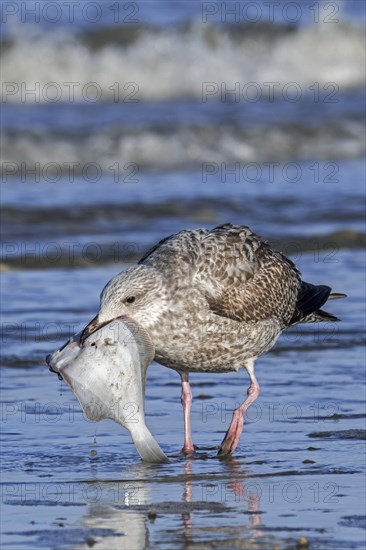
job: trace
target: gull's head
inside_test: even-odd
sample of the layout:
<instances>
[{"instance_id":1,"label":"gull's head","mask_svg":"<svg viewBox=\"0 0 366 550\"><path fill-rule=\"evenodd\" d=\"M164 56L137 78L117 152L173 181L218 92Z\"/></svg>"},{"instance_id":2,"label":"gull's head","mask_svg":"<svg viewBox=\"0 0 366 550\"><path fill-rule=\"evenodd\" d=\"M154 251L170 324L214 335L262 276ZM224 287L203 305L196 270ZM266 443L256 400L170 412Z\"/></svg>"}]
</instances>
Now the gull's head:
<instances>
[{"instance_id":1,"label":"gull's head","mask_svg":"<svg viewBox=\"0 0 366 550\"><path fill-rule=\"evenodd\" d=\"M148 331L158 323L167 306L167 298L163 283L162 275L156 269L141 265L132 268L113 277L104 288L101 294L100 301L100 309L98 314L87 326L84 330L82 340L106 323L123 316L129 317L138 323Z\"/></svg>"}]
</instances>

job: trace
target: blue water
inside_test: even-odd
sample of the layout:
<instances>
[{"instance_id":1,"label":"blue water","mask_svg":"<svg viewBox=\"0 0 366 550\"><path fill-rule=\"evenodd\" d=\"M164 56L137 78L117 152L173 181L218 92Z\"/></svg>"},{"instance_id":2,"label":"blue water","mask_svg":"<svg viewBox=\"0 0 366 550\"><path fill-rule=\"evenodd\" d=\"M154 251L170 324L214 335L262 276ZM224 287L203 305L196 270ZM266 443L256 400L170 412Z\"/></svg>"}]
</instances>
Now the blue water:
<instances>
[{"instance_id":1,"label":"blue water","mask_svg":"<svg viewBox=\"0 0 366 550\"><path fill-rule=\"evenodd\" d=\"M296 2L297 10L281 0L270 17L265 2L236 2L237 15L230 15L228 2L97 2L96 21L89 2L78 2L73 22L62 2L60 21L51 5L35 23L25 9L42 9L33 2L22 2L13 16L14 2L3 2L3 79L1 180L2 216L2 478L1 548L113 549L178 548L299 548L303 536L313 550L363 548L365 535L364 460L365 416L364 338L365 234L364 212L365 174L364 3L357 1L308 3ZM167 466L142 465L127 431L110 421L89 423L68 387L48 371L43 359L96 315L100 290L112 276L135 263L156 241L183 228L210 227L227 222L246 224L296 261L306 281L330 286L349 295L328 308L343 321L296 327L282 335L274 349L257 361L256 372L262 391L258 402L249 409L243 436L234 457L221 461L215 456L235 407L244 398L248 383L246 373L192 376L192 425L197 454L188 460L179 453L184 438L178 375L154 362L149 368L146 395L147 424L171 461ZM92 82L102 96L94 102L85 91ZM76 83L71 96L68 82ZM249 93L260 91L255 101Z\"/></svg>"}]
</instances>

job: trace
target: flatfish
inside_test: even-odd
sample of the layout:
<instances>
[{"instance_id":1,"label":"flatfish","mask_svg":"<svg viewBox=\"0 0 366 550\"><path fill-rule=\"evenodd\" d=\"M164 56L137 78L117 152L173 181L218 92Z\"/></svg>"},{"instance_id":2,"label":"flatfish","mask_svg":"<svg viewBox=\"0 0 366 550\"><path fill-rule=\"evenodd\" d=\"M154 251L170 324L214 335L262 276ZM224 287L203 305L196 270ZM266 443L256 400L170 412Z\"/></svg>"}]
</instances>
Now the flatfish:
<instances>
[{"instance_id":1,"label":"flatfish","mask_svg":"<svg viewBox=\"0 0 366 550\"><path fill-rule=\"evenodd\" d=\"M81 343L82 332L75 335L63 346L51 355L47 356L46 361L51 371L56 373L66 382L77 398L87 418L92 421L111 419L125 427L130 433L137 450L143 461L155 463L168 462L167 458L146 425L144 414L146 371L154 356L154 346L146 330L128 317L124 316L107 323L91 334Z\"/></svg>"}]
</instances>

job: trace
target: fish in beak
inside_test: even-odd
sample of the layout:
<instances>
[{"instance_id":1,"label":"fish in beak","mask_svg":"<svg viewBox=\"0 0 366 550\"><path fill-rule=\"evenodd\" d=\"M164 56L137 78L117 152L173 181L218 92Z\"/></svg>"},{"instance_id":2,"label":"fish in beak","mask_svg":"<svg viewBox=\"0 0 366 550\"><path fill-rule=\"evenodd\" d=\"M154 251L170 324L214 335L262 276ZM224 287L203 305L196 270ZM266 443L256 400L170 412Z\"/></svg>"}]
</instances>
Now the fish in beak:
<instances>
[{"instance_id":1,"label":"fish in beak","mask_svg":"<svg viewBox=\"0 0 366 550\"><path fill-rule=\"evenodd\" d=\"M129 431L142 460L153 463L168 462L167 458L145 424L144 409L146 371L154 356L155 350L148 332L130 318L125 316L100 325L96 316L83 331L71 338L62 348L46 358L49 368L64 379L79 401L88 419L92 421L99 421L106 418L112 419L123 426Z\"/></svg>"}]
</instances>

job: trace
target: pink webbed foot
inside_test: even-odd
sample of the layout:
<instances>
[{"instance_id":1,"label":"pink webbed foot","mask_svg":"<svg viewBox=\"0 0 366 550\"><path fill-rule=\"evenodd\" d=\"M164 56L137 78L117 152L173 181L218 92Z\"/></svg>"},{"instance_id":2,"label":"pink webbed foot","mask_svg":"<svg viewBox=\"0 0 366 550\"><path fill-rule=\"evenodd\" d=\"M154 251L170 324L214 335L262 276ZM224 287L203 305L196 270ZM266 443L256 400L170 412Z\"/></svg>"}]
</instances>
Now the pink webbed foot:
<instances>
[{"instance_id":1,"label":"pink webbed foot","mask_svg":"<svg viewBox=\"0 0 366 550\"><path fill-rule=\"evenodd\" d=\"M259 385L254 374L254 362L250 362L246 367L250 378L250 386L247 391L247 398L238 408L234 409L232 420L224 438L220 446L218 453L219 456L223 456L231 454L237 447L243 430L245 413L250 405L258 398L260 391Z\"/></svg>"},{"instance_id":2,"label":"pink webbed foot","mask_svg":"<svg viewBox=\"0 0 366 550\"><path fill-rule=\"evenodd\" d=\"M233 417L231 423L219 448L218 455L223 456L228 455L235 451L240 439L243 430L244 422L244 412L240 408L233 410Z\"/></svg>"},{"instance_id":3,"label":"pink webbed foot","mask_svg":"<svg viewBox=\"0 0 366 550\"><path fill-rule=\"evenodd\" d=\"M195 452L197 448L194 444L189 445L185 444L180 452L186 456L190 456L195 453Z\"/></svg>"}]
</instances>

